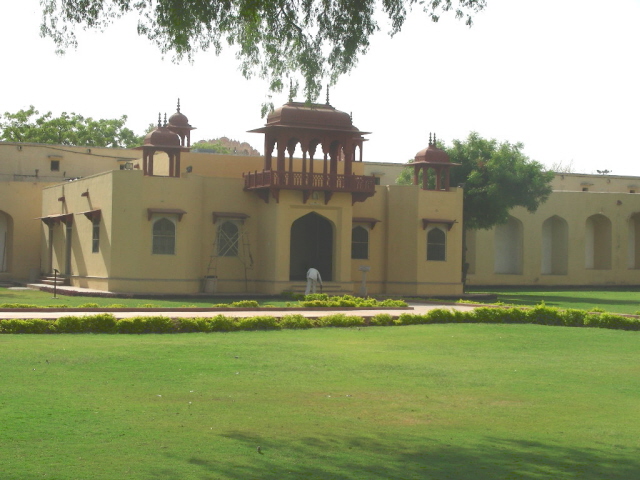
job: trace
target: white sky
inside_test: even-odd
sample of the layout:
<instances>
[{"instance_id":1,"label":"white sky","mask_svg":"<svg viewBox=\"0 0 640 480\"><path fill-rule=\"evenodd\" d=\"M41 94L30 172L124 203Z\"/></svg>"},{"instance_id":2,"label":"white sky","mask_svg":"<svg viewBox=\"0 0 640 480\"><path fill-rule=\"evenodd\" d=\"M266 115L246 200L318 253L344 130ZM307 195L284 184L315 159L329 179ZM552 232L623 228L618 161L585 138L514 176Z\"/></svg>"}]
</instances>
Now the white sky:
<instances>
[{"instance_id":1,"label":"white sky","mask_svg":"<svg viewBox=\"0 0 640 480\"><path fill-rule=\"evenodd\" d=\"M639 175L640 155L636 143L640 130L640 0L488 0L488 8L476 17L472 29L448 16L435 25L417 11L409 19L402 32L392 39L383 31L373 39L369 53L331 91L332 106L353 114L354 124L363 131L372 131L364 150L364 161L405 162L427 145L430 131L446 142L466 137L471 130L485 137L524 143L526 155L549 166L556 162L571 163L575 172L590 173L607 168L617 175ZM250 143L262 152L263 137L245 131L264 125L259 110L267 92L264 82L242 78L232 52L217 58L213 52L197 54L194 64L172 64L146 38L136 36L134 17L120 22L103 32L79 33L80 48L57 57L52 40L39 38L40 13L38 0L2 1L0 7L0 35L2 74L0 78L0 112L14 112L33 104L41 113L66 111L99 118L130 117L127 126L138 133L157 120L157 112L174 113L177 97L191 124L199 128L192 133L192 141L225 136ZM287 92L273 98L276 107L287 101Z\"/></svg>"}]
</instances>

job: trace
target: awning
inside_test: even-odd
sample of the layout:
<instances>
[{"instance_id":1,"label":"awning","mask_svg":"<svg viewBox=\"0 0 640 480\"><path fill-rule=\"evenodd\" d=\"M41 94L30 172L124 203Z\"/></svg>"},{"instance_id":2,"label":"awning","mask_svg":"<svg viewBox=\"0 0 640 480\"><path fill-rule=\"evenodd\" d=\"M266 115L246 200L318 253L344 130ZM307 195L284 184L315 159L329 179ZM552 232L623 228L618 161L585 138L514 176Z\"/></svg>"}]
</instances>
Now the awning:
<instances>
[{"instance_id":1,"label":"awning","mask_svg":"<svg viewBox=\"0 0 640 480\"><path fill-rule=\"evenodd\" d=\"M71 225L73 222L73 213L67 214L60 214L50 215L42 217L35 218L40 220L47 225L50 226L57 224L61 222L67 225Z\"/></svg>"},{"instance_id":2,"label":"awning","mask_svg":"<svg viewBox=\"0 0 640 480\"><path fill-rule=\"evenodd\" d=\"M376 222L377 223L381 221L375 218L365 217L353 217L352 219L352 223L366 223L370 225L371 230L373 230L375 226Z\"/></svg>"},{"instance_id":3,"label":"awning","mask_svg":"<svg viewBox=\"0 0 640 480\"><path fill-rule=\"evenodd\" d=\"M215 224L219 218L227 218L240 219L243 224L245 219L249 218L249 215L243 213L229 212L212 212L212 217L214 225Z\"/></svg>"},{"instance_id":4,"label":"awning","mask_svg":"<svg viewBox=\"0 0 640 480\"><path fill-rule=\"evenodd\" d=\"M457 223L457 220L423 218L422 220L423 230L425 230L429 224L442 224L447 225L448 230L452 229L453 224Z\"/></svg>"},{"instance_id":5,"label":"awning","mask_svg":"<svg viewBox=\"0 0 640 480\"><path fill-rule=\"evenodd\" d=\"M75 215L85 215L87 219L92 220L96 219L99 221L101 217L101 209L94 209L96 210L92 210L78 213Z\"/></svg>"},{"instance_id":6,"label":"awning","mask_svg":"<svg viewBox=\"0 0 640 480\"><path fill-rule=\"evenodd\" d=\"M148 220L150 220L154 214L172 214L178 216L178 221L181 221L183 215L187 213L187 212L181 209L159 208L148 208Z\"/></svg>"}]
</instances>

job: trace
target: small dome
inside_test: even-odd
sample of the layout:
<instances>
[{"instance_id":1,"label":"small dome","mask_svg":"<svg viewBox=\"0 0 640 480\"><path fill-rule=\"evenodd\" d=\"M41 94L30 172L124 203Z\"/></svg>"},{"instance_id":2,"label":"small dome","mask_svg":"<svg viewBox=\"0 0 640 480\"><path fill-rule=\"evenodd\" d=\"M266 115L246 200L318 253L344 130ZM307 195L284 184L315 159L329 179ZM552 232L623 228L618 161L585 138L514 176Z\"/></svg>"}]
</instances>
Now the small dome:
<instances>
[{"instance_id":1,"label":"small dome","mask_svg":"<svg viewBox=\"0 0 640 480\"><path fill-rule=\"evenodd\" d=\"M444 151L440 149L436 146L436 137L434 133L432 138L431 132L429 135L429 143L428 147L420 151L415 155L415 159L413 164L418 163L441 164L439 165L447 164L451 164L448 154Z\"/></svg>"},{"instance_id":2,"label":"small dome","mask_svg":"<svg viewBox=\"0 0 640 480\"><path fill-rule=\"evenodd\" d=\"M179 112L175 113L169 117L168 124L169 126L184 127L190 127L190 126L188 122L188 118L183 114Z\"/></svg>"},{"instance_id":3,"label":"small dome","mask_svg":"<svg viewBox=\"0 0 640 480\"><path fill-rule=\"evenodd\" d=\"M418 152L415 157L415 163L431 163L438 164L451 163L448 154L444 151L436 147L434 144L430 144L428 147Z\"/></svg>"},{"instance_id":4,"label":"small dome","mask_svg":"<svg viewBox=\"0 0 640 480\"><path fill-rule=\"evenodd\" d=\"M289 102L270 113L267 118L267 125L300 126L320 128L327 128L339 130L351 130L352 124L350 115L345 112L340 111L329 105L315 104L308 104L297 102Z\"/></svg>"},{"instance_id":5,"label":"small dome","mask_svg":"<svg viewBox=\"0 0 640 480\"><path fill-rule=\"evenodd\" d=\"M189 128L191 127L189 123L188 119L185 115L180 112L180 99L178 99L177 107L177 111L169 117L168 127L185 127Z\"/></svg>"},{"instance_id":6,"label":"small dome","mask_svg":"<svg viewBox=\"0 0 640 480\"><path fill-rule=\"evenodd\" d=\"M171 131L166 127L159 126L145 136L143 144L144 146L167 147L181 147L180 137L175 133Z\"/></svg>"}]
</instances>

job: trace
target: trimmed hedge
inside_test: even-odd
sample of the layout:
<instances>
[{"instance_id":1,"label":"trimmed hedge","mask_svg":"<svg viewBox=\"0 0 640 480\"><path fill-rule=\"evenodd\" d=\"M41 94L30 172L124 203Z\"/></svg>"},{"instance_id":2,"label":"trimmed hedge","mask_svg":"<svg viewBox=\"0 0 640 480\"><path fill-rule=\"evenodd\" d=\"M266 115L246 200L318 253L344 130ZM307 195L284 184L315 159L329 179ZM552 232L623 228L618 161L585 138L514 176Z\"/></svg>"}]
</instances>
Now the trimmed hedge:
<instances>
[{"instance_id":1,"label":"trimmed hedge","mask_svg":"<svg viewBox=\"0 0 640 480\"><path fill-rule=\"evenodd\" d=\"M304 300L298 302L301 306L310 308L315 307L396 307L405 307L408 305L402 300L398 300L388 299L381 301L369 297L365 298L348 295L330 297L326 294L312 294L304 296Z\"/></svg>"},{"instance_id":2,"label":"trimmed hedge","mask_svg":"<svg viewBox=\"0 0 640 480\"><path fill-rule=\"evenodd\" d=\"M340 314L328 315L315 319L307 318L300 314L288 315L278 318L271 316L259 316L240 318L219 315L207 318L186 318L176 319L160 316L140 316L122 319L117 319L110 313L81 316L63 316L55 320L32 319L26 320L9 319L0 321L0 333L7 334L80 333L110 333L131 334L197 332L226 332L242 330L264 330L297 329L323 327L351 327L455 323L522 324L533 324L575 327L589 327L640 331L640 319L607 313L598 314L575 309L561 310L541 305L530 309L481 307L471 311L460 311L443 308L431 310L425 314L404 313L394 320L390 314L384 313L378 314L368 320L359 316Z\"/></svg>"}]
</instances>

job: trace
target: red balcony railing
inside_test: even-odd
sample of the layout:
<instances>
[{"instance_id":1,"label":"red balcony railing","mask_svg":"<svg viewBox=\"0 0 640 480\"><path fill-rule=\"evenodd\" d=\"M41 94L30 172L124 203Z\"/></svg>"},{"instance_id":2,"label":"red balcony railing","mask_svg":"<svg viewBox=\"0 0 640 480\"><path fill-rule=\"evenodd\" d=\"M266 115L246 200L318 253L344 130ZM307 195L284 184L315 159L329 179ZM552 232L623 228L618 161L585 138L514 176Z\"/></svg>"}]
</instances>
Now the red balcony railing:
<instances>
[{"instance_id":1,"label":"red balcony railing","mask_svg":"<svg viewBox=\"0 0 640 480\"><path fill-rule=\"evenodd\" d=\"M359 193L368 193L373 194L375 191L375 178L372 176L350 175L326 174L294 172L279 172L270 170L260 172L256 171L244 174L245 190L250 190L268 188L300 190L322 190L336 192Z\"/></svg>"}]
</instances>

